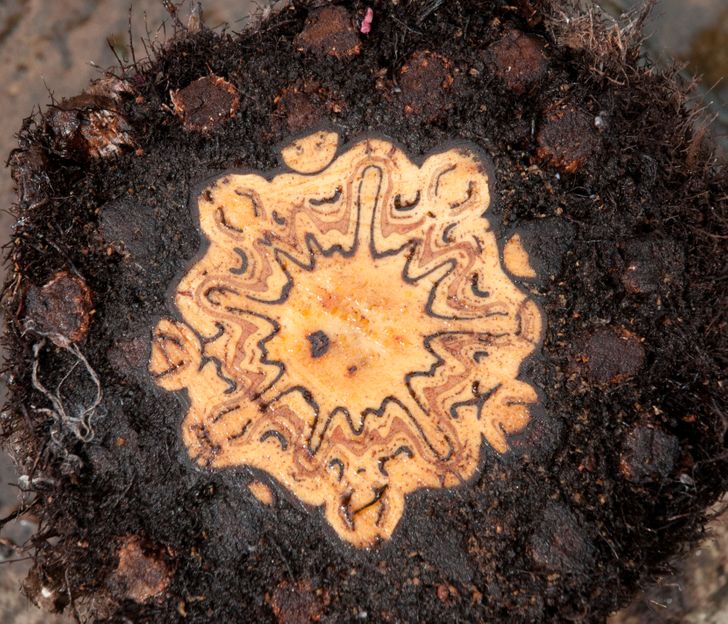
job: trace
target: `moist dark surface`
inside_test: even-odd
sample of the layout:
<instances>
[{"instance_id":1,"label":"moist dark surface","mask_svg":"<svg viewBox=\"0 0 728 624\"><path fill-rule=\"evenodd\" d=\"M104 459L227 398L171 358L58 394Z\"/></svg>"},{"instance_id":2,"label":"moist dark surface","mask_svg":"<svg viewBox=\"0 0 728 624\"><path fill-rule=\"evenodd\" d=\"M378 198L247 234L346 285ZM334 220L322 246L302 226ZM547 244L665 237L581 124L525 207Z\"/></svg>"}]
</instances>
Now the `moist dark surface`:
<instances>
[{"instance_id":1,"label":"moist dark surface","mask_svg":"<svg viewBox=\"0 0 728 624\"><path fill-rule=\"evenodd\" d=\"M728 221L726 173L696 128L682 88L638 58L634 32L623 54L616 45L590 49L580 21L567 30L549 6L461 0L451 2L374 3L374 23L358 54L341 58L295 44L310 9L299 3L242 35L179 32L150 62L116 71L131 87L114 102L86 97L27 120L11 162L19 189L18 222L9 255L12 274L5 292L10 399L2 424L6 443L30 479L32 511L41 518L34 569L26 587L33 598L51 589L55 608L66 607L87 621L328 621L601 621L700 535L706 509L726 488L727 353L726 298ZM518 229L541 277L528 288L538 293L548 324L541 354L522 373L538 387L543 404L504 457L483 445L481 475L458 490L421 491L408 497L405 515L392 539L371 550L356 550L338 539L317 510L307 509L274 483L249 470L199 471L188 459L179 434L186 398L159 389L147 372L150 330L161 316L175 316L168 292L203 243L189 207L190 191L211 176L232 168L267 170L278 167L277 144L292 133L331 126L348 141L370 132L394 138L414 158L456 139L473 141L489 153L496 167L493 217L505 235ZM87 336L67 348L33 330L30 290L48 283L60 270L81 277L91 290L95 311ZM235 117L204 133L186 130L171 106L170 93L212 73L233 84L241 95ZM119 548L132 535L143 541L151 561L170 576L165 591L141 604L118 583ZM121 155L95 159L74 124L92 109L114 109L133 142L121 141ZM104 395L88 432L50 415L48 398L33 387L34 364L44 387L53 389L71 369L61 393L70 413L95 401L97 377ZM530 33L541 47L545 68L520 68L515 83L504 76L503 55L515 49L513 31ZM254 477L269 483L277 496L273 508L264 506L244 486ZM358 25L366 6L343 2ZM76 349L88 359L89 368L77 365ZM413 81L411 72L436 72ZM539 62L529 45L528 63Z\"/></svg>"}]
</instances>

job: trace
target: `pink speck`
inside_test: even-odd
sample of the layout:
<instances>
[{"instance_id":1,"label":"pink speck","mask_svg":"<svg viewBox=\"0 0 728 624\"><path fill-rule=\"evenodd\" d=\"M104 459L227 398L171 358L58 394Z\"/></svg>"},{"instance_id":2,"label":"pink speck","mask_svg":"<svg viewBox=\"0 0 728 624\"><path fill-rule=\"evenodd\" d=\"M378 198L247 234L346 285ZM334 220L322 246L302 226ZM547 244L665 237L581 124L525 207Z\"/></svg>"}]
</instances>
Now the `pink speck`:
<instances>
[{"instance_id":1,"label":"pink speck","mask_svg":"<svg viewBox=\"0 0 728 624\"><path fill-rule=\"evenodd\" d=\"M371 30L371 27L373 19L374 13L372 8L367 8L364 18L361 25L360 32L363 34L369 34Z\"/></svg>"}]
</instances>

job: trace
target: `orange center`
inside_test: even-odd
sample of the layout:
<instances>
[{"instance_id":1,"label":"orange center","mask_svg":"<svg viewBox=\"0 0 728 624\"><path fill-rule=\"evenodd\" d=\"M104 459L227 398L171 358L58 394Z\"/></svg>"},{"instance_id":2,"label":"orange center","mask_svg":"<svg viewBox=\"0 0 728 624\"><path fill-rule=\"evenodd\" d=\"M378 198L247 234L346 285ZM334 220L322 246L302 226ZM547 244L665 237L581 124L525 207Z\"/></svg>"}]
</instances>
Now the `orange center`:
<instances>
[{"instance_id":1,"label":"orange center","mask_svg":"<svg viewBox=\"0 0 728 624\"><path fill-rule=\"evenodd\" d=\"M269 356L284 363L291 383L309 387L322 408L346 406L354 417L367 408L377 409L385 397L402 390L406 373L416 370L427 370L433 358L423 347L424 337L442 326L442 322L435 324L425 311L430 285L409 284L401 278L403 259L397 255L374 260L366 250L361 250L352 258L332 257L319 257L313 271L298 270L293 275L294 285L286 302L274 312L281 327L277 337L269 342Z\"/></svg>"}]
</instances>

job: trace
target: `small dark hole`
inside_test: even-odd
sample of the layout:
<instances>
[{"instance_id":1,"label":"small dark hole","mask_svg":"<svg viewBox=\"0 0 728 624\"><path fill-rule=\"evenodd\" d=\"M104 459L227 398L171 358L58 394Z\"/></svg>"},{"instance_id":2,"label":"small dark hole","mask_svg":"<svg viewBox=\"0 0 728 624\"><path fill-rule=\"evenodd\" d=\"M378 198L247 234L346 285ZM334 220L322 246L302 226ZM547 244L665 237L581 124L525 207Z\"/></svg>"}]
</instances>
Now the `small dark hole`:
<instances>
[{"instance_id":1,"label":"small dark hole","mask_svg":"<svg viewBox=\"0 0 728 624\"><path fill-rule=\"evenodd\" d=\"M326 354L330 345L330 341L328 337L324 332L320 330L306 336L311 345L311 356L314 358L319 358Z\"/></svg>"}]
</instances>

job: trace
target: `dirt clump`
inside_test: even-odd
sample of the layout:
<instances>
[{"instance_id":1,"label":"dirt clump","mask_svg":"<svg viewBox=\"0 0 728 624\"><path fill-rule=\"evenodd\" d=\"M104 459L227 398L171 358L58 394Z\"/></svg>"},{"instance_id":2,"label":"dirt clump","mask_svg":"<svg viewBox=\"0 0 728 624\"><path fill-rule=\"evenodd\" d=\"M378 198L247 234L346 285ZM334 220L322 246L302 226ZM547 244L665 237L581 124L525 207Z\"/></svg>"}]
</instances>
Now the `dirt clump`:
<instances>
[{"instance_id":1,"label":"dirt clump","mask_svg":"<svg viewBox=\"0 0 728 624\"><path fill-rule=\"evenodd\" d=\"M631 332L623 328L614 328L608 327L596 330L586 341L586 346L581 356L587 368L587 374L590 379L597 383L617 384L637 374L644 364L645 356L645 350L639 338Z\"/></svg>"},{"instance_id":2,"label":"dirt clump","mask_svg":"<svg viewBox=\"0 0 728 624\"><path fill-rule=\"evenodd\" d=\"M322 87L318 82L310 81L299 81L286 87L274 97L273 125L279 138L287 134L297 134L324 124L332 118L336 118L344 112L344 103L330 91Z\"/></svg>"},{"instance_id":3,"label":"dirt clump","mask_svg":"<svg viewBox=\"0 0 728 624\"><path fill-rule=\"evenodd\" d=\"M361 43L353 22L353 17L345 7L339 5L335 5L313 10L307 18L304 28L294 41L298 50L321 56L329 55L339 59L355 56L361 52Z\"/></svg>"},{"instance_id":4,"label":"dirt clump","mask_svg":"<svg viewBox=\"0 0 728 624\"><path fill-rule=\"evenodd\" d=\"M656 427L639 425L630 430L625 437L620 458L620 471L625 478L636 483L642 483L659 482L667 478L673 469L679 452L679 441L675 436L665 433Z\"/></svg>"},{"instance_id":5,"label":"dirt clump","mask_svg":"<svg viewBox=\"0 0 728 624\"><path fill-rule=\"evenodd\" d=\"M206 133L216 126L235 116L238 110L240 98L234 86L219 76L210 76L197 79L182 89L174 91L170 94L175 113L182 121L186 130Z\"/></svg>"},{"instance_id":6,"label":"dirt clump","mask_svg":"<svg viewBox=\"0 0 728 624\"><path fill-rule=\"evenodd\" d=\"M583 166L594 154L599 146L599 139L594 126L594 118L584 112L568 106L558 106L547 110L537 135L538 149L537 153L538 157L544 159L552 166L566 173L573 173Z\"/></svg>"},{"instance_id":7,"label":"dirt clump","mask_svg":"<svg viewBox=\"0 0 728 624\"><path fill-rule=\"evenodd\" d=\"M539 83L546 73L548 65L542 42L535 38L517 30L509 30L497 41L488 48L488 55L492 70L500 79L509 90L516 94L522 94Z\"/></svg>"},{"instance_id":8,"label":"dirt clump","mask_svg":"<svg viewBox=\"0 0 728 624\"><path fill-rule=\"evenodd\" d=\"M422 50L414 53L401 68L399 81L406 113L420 116L431 122L445 114L449 107L447 93L452 87L454 80L451 63L445 56L426 50Z\"/></svg>"},{"instance_id":9,"label":"dirt clump","mask_svg":"<svg viewBox=\"0 0 728 624\"><path fill-rule=\"evenodd\" d=\"M26 309L25 326L32 331L48 336L56 343L78 342L84 339L88 331L93 311L93 303L90 289L83 279L67 272L58 272L42 287L31 286L25 301Z\"/></svg>"},{"instance_id":10,"label":"dirt clump","mask_svg":"<svg viewBox=\"0 0 728 624\"><path fill-rule=\"evenodd\" d=\"M138 603L144 603L161 594L168 588L171 572L158 550L142 544L142 540L135 536L130 536L123 541L118 550L118 565L109 582L117 592Z\"/></svg>"}]
</instances>

